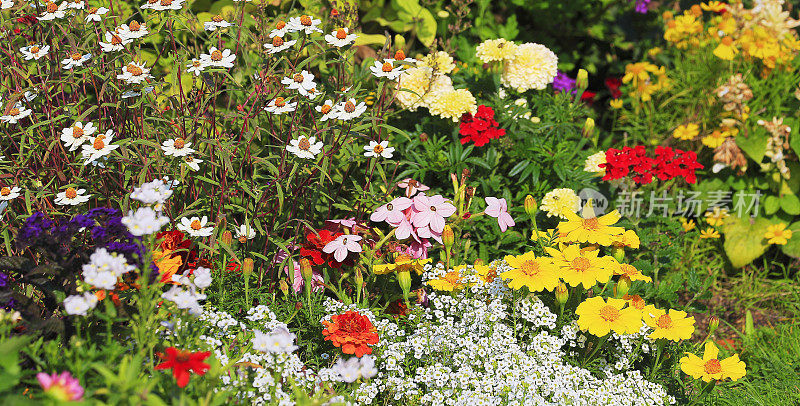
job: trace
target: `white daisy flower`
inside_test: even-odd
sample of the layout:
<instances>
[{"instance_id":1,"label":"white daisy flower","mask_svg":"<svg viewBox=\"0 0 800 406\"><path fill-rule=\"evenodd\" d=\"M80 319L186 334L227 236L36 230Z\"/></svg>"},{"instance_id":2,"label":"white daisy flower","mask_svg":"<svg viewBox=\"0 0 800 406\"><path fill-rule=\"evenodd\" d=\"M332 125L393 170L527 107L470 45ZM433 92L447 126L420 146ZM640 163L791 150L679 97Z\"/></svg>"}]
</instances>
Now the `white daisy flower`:
<instances>
[{"instance_id":1,"label":"white daisy flower","mask_svg":"<svg viewBox=\"0 0 800 406\"><path fill-rule=\"evenodd\" d=\"M254 228L249 225L250 224L245 223L236 228L234 236L240 243L243 243L256 237L256 232Z\"/></svg>"},{"instance_id":2,"label":"white daisy flower","mask_svg":"<svg viewBox=\"0 0 800 406\"><path fill-rule=\"evenodd\" d=\"M338 111L334 108L334 104L332 100L326 100L324 104L320 106L315 106L316 111L323 114L319 121L326 121L329 119L334 119L338 118Z\"/></svg>"},{"instance_id":3,"label":"white daisy flower","mask_svg":"<svg viewBox=\"0 0 800 406\"><path fill-rule=\"evenodd\" d=\"M323 32L317 27L321 22L320 18L319 20L307 15L303 15L299 17L292 17L287 25L289 32L298 32L302 31L307 34L311 34L315 32Z\"/></svg>"},{"instance_id":4,"label":"white daisy flower","mask_svg":"<svg viewBox=\"0 0 800 406\"><path fill-rule=\"evenodd\" d=\"M146 68L143 63L132 62L125 66L122 70L122 74L117 74L117 79L122 80L129 84L139 84L148 79L153 77L149 73L150 69Z\"/></svg>"},{"instance_id":5,"label":"white daisy flower","mask_svg":"<svg viewBox=\"0 0 800 406\"><path fill-rule=\"evenodd\" d=\"M0 116L0 121L12 124L16 124L20 120L31 115L32 114L32 110L26 108L20 103L16 103L14 107L9 110L7 115Z\"/></svg>"},{"instance_id":6,"label":"white daisy flower","mask_svg":"<svg viewBox=\"0 0 800 406\"><path fill-rule=\"evenodd\" d=\"M165 155L179 157L186 156L192 153L197 152L189 146L193 145L189 142L185 142L184 138L175 138L163 142L161 148L164 151Z\"/></svg>"},{"instance_id":7,"label":"white daisy flower","mask_svg":"<svg viewBox=\"0 0 800 406\"><path fill-rule=\"evenodd\" d=\"M289 31L289 27L287 24L284 20L280 20L276 22L275 27L269 34L270 39L271 38L276 37L284 37L287 33L291 32Z\"/></svg>"},{"instance_id":8,"label":"white daisy flower","mask_svg":"<svg viewBox=\"0 0 800 406\"><path fill-rule=\"evenodd\" d=\"M395 67L392 62L386 60L382 63L379 61L375 61L373 66L369 67L375 77L384 77L389 79L394 80L398 78L402 72L402 66Z\"/></svg>"},{"instance_id":9,"label":"white daisy flower","mask_svg":"<svg viewBox=\"0 0 800 406\"><path fill-rule=\"evenodd\" d=\"M147 4L141 6L142 9L150 9L155 11L159 11L180 10L185 0L147 0Z\"/></svg>"},{"instance_id":10,"label":"white daisy flower","mask_svg":"<svg viewBox=\"0 0 800 406\"><path fill-rule=\"evenodd\" d=\"M85 160L83 165L87 165L96 161L101 158L110 154L113 150L117 149L120 145L111 144L114 134L112 130L108 130L105 134L100 134L95 137L89 139L89 143L82 146L82 155Z\"/></svg>"},{"instance_id":11,"label":"white daisy flower","mask_svg":"<svg viewBox=\"0 0 800 406\"><path fill-rule=\"evenodd\" d=\"M90 60L92 56L90 53L85 54L81 54L77 52L71 54L69 58L64 58L61 62L65 70L69 70L78 67L82 67L84 63Z\"/></svg>"},{"instance_id":12,"label":"white daisy flower","mask_svg":"<svg viewBox=\"0 0 800 406\"><path fill-rule=\"evenodd\" d=\"M339 120L347 121L358 117L366 111L367 107L364 102L359 103L358 104L354 98L351 98L345 102L341 102L335 106Z\"/></svg>"},{"instance_id":13,"label":"white daisy flower","mask_svg":"<svg viewBox=\"0 0 800 406\"><path fill-rule=\"evenodd\" d=\"M199 164L203 162L203 160L195 158L190 155L186 155L188 156L185 156L183 164L184 164L188 167L193 171L198 171L199 169Z\"/></svg>"},{"instance_id":14,"label":"white daisy flower","mask_svg":"<svg viewBox=\"0 0 800 406\"><path fill-rule=\"evenodd\" d=\"M314 75L303 69L301 73L297 73L291 77L284 77L281 82L282 84L286 85L288 89L296 90L300 93L305 96L309 96L309 91L316 88L316 84L314 81Z\"/></svg>"},{"instance_id":15,"label":"white daisy flower","mask_svg":"<svg viewBox=\"0 0 800 406\"><path fill-rule=\"evenodd\" d=\"M38 20L43 21L47 21L64 18L68 4L67 2L63 2L59 5L57 5L51 1L47 1L44 5L45 9L41 16L37 17Z\"/></svg>"},{"instance_id":16,"label":"white daisy flower","mask_svg":"<svg viewBox=\"0 0 800 406\"><path fill-rule=\"evenodd\" d=\"M71 205L73 206L87 202L92 195L85 195L86 189L76 189L69 187L64 191L57 194L54 202L59 205Z\"/></svg>"},{"instance_id":17,"label":"white daisy flower","mask_svg":"<svg viewBox=\"0 0 800 406\"><path fill-rule=\"evenodd\" d=\"M225 28L229 27L233 25L225 20L221 15L215 15L212 20L204 23L204 29L207 31L214 31L218 28Z\"/></svg>"},{"instance_id":18,"label":"white daisy flower","mask_svg":"<svg viewBox=\"0 0 800 406\"><path fill-rule=\"evenodd\" d=\"M364 153L364 156L369 157L382 157L388 159L393 158L394 147L388 147L388 141L385 140L379 143L374 141L370 141L369 145L363 147L367 152Z\"/></svg>"},{"instance_id":19,"label":"white daisy flower","mask_svg":"<svg viewBox=\"0 0 800 406\"><path fill-rule=\"evenodd\" d=\"M0 201L8 201L20 196L21 188L14 186L10 187L5 187L0 188Z\"/></svg>"},{"instance_id":20,"label":"white daisy flower","mask_svg":"<svg viewBox=\"0 0 800 406\"><path fill-rule=\"evenodd\" d=\"M385 59L385 61L392 62L394 65L394 62L400 62L408 64L414 64L418 61L416 59L412 58L406 56L404 51L401 49L397 51L396 50L394 57Z\"/></svg>"},{"instance_id":21,"label":"white daisy flower","mask_svg":"<svg viewBox=\"0 0 800 406\"><path fill-rule=\"evenodd\" d=\"M85 2L82 0L71 0L67 1L67 8L73 9L80 10L85 8Z\"/></svg>"},{"instance_id":22,"label":"white daisy flower","mask_svg":"<svg viewBox=\"0 0 800 406\"><path fill-rule=\"evenodd\" d=\"M292 112L295 110L297 103L287 103L283 97L276 97L275 99L271 100L268 104L264 109L266 111L278 115L285 113Z\"/></svg>"},{"instance_id":23,"label":"white daisy flower","mask_svg":"<svg viewBox=\"0 0 800 406\"><path fill-rule=\"evenodd\" d=\"M290 140L290 145L286 146L286 150L292 153L296 156L303 159L314 159L322 150L323 144L321 141L317 143L315 137L308 138L302 135L297 139Z\"/></svg>"},{"instance_id":24,"label":"white daisy flower","mask_svg":"<svg viewBox=\"0 0 800 406\"><path fill-rule=\"evenodd\" d=\"M111 52L120 51L124 50L124 45L125 45L133 41L132 39L118 35L117 33L107 31L105 34L105 38L106 42L99 41L99 44L102 51L106 53Z\"/></svg>"},{"instance_id":25,"label":"white daisy flower","mask_svg":"<svg viewBox=\"0 0 800 406\"><path fill-rule=\"evenodd\" d=\"M0 9L4 10L7 9L8 9L14 6L14 0L0 0Z\"/></svg>"},{"instance_id":26,"label":"white daisy flower","mask_svg":"<svg viewBox=\"0 0 800 406\"><path fill-rule=\"evenodd\" d=\"M276 36L272 38L272 42L264 45L265 49L271 54L277 53L287 49L292 46L297 42L296 40L284 41L283 36Z\"/></svg>"},{"instance_id":27,"label":"white daisy flower","mask_svg":"<svg viewBox=\"0 0 800 406\"><path fill-rule=\"evenodd\" d=\"M339 48L350 45L354 42L357 37L357 34L349 34L349 29L345 27L336 30L325 36L324 38L327 43L331 45Z\"/></svg>"},{"instance_id":28,"label":"white daisy flower","mask_svg":"<svg viewBox=\"0 0 800 406\"><path fill-rule=\"evenodd\" d=\"M201 54L200 58L201 62L210 67L215 67L230 68L234 66L234 60L236 59L236 55L232 53L229 49L225 49L221 51L215 47L211 47L208 54Z\"/></svg>"},{"instance_id":29,"label":"white daisy flower","mask_svg":"<svg viewBox=\"0 0 800 406\"><path fill-rule=\"evenodd\" d=\"M140 23L134 20L129 24L123 24L117 28L117 32L122 39L130 40L139 39L149 34L147 27L142 23Z\"/></svg>"},{"instance_id":30,"label":"white daisy flower","mask_svg":"<svg viewBox=\"0 0 800 406\"><path fill-rule=\"evenodd\" d=\"M204 71L205 67L204 63L197 59L192 59L192 61L186 65L187 69L187 72L192 73L196 76L200 76L200 74Z\"/></svg>"},{"instance_id":31,"label":"white daisy flower","mask_svg":"<svg viewBox=\"0 0 800 406\"><path fill-rule=\"evenodd\" d=\"M85 22L100 22L102 18L101 16L106 14L110 10L104 7L90 7L86 10L88 14L85 18Z\"/></svg>"},{"instance_id":32,"label":"white daisy flower","mask_svg":"<svg viewBox=\"0 0 800 406\"><path fill-rule=\"evenodd\" d=\"M32 59L37 60L48 54L50 47L46 45L44 46L35 45L31 45L26 47L21 48L20 51L23 55L25 60L30 60Z\"/></svg>"},{"instance_id":33,"label":"white daisy flower","mask_svg":"<svg viewBox=\"0 0 800 406\"><path fill-rule=\"evenodd\" d=\"M210 236L213 232L214 229L213 226L205 227L208 222L207 216L203 216L202 219L198 217L194 217L190 218L183 217L180 224L176 225L178 229L187 233L191 236L196 237L203 237Z\"/></svg>"},{"instance_id":34,"label":"white daisy flower","mask_svg":"<svg viewBox=\"0 0 800 406\"><path fill-rule=\"evenodd\" d=\"M76 121L72 126L64 128L63 127L60 139L64 144L65 148L69 148L70 152L76 150L84 144L97 129L91 121L85 125L82 122Z\"/></svg>"}]
</instances>

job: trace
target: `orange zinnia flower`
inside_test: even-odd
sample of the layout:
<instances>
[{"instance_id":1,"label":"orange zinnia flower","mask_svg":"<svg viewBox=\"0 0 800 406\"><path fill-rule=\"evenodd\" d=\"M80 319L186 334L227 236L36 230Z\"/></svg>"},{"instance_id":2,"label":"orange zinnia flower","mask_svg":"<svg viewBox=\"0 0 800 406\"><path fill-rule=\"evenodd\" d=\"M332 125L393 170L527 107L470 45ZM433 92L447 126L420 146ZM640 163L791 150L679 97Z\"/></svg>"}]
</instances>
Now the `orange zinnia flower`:
<instances>
[{"instance_id":1,"label":"orange zinnia flower","mask_svg":"<svg viewBox=\"0 0 800 406\"><path fill-rule=\"evenodd\" d=\"M340 347L345 354L353 354L360 358L366 354L372 354L372 350L368 345L373 345L378 343L379 339L376 329L368 318L355 311L348 311L342 314L332 316L331 321L323 321L324 328L323 333L325 340L330 340L335 347Z\"/></svg>"}]
</instances>

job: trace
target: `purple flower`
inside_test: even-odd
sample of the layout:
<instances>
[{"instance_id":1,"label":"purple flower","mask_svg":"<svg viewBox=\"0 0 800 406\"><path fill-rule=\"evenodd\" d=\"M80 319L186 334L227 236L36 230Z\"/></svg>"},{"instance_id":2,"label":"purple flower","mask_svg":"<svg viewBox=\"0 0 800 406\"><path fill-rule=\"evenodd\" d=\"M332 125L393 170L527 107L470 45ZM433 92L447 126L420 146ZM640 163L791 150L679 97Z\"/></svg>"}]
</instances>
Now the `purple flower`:
<instances>
[{"instance_id":1,"label":"purple flower","mask_svg":"<svg viewBox=\"0 0 800 406\"><path fill-rule=\"evenodd\" d=\"M651 1L652 0L636 0L635 6L635 10L637 13L646 14L648 11L648 6Z\"/></svg>"},{"instance_id":2,"label":"purple flower","mask_svg":"<svg viewBox=\"0 0 800 406\"><path fill-rule=\"evenodd\" d=\"M4 288L8 285L9 277L7 274L1 271L0 272L0 288Z\"/></svg>"},{"instance_id":3,"label":"purple flower","mask_svg":"<svg viewBox=\"0 0 800 406\"><path fill-rule=\"evenodd\" d=\"M577 80L570 78L565 72L559 71L558 72L553 82L553 87L556 92L562 92L560 91L569 92L574 94L578 91L575 89L576 81Z\"/></svg>"}]
</instances>

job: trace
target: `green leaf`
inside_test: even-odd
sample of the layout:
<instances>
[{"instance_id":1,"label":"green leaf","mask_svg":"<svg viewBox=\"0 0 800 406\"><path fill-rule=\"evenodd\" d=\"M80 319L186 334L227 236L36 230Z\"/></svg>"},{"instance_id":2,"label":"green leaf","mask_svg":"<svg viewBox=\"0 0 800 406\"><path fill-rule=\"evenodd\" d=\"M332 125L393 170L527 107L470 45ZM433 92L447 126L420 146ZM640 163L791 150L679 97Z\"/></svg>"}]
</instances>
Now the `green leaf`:
<instances>
[{"instance_id":1,"label":"green leaf","mask_svg":"<svg viewBox=\"0 0 800 406\"><path fill-rule=\"evenodd\" d=\"M796 195L792 194L781 196L780 201L780 205L784 212L791 215L796 215L800 214L800 200Z\"/></svg>"},{"instance_id":2,"label":"green leaf","mask_svg":"<svg viewBox=\"0 0 800 406\"><path fill-rule=\"evenodd\" d=\"M787 244L781 246L781 251L788 256L796 258L800 258L800 220L791 224L787 229L793 231L792 237L788 240Z\"/></svg>"},{"instance_id":3,"label":"green leaf","mask_svg":"<svg viewBox=\"0 0 800 406\"><path fill-rule=\"evenodd\" d=\"M755 218L745 217L740 218L732 214L721 228L725 236L724 247L725 251L733 267L738 268L742 267L750 263L765 253L769 246L764 236L769 226L773 224L773 221L762 217Z\"/></svg>"},{"instance_id":4,"label":"green leaf","mask_svg":"<svg viewBox=\"0 0 800 406\"><path fill-rule=\"evenodd\" d=\"M780 206L780 201L778 197L773 195L768 195L764 200L763 206L766 215L771 215L775 213L779 210Z\"/></svg>"},{"instance_id":5,"label":"green leaf","mask_svg":"<svg viewBox=\"0 0 800 406\"><path fill-rule=\"evenodd\" d=\"M736 144L752 159L759 164L764 157L766 150L767 134L765 130L762 131L754 130L746 137L740 134L740 135L736 137Z\"/></svg>"}]
</instances>

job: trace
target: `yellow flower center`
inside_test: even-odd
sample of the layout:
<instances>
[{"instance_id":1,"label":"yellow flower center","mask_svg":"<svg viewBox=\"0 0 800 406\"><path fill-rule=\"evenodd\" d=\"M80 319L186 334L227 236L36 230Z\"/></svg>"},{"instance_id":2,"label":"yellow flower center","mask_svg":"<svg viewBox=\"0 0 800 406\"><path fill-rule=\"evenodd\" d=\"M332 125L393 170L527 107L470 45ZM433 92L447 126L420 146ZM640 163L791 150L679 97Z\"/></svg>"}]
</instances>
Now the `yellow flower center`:
<instances>
[{"instance_id":1,"label":"yellow flower center","mask_svg":"<svg viewBox=\"0 0 800 406\"><path fill-rule=\"evenodd\" d=\"M122 39L117 35L116 34L112 34L111 39L111 44L114 45L119 45L122 43Z\"/></svg>"},{"instance_id":2,"label":"yellow flower center","mask_svg":"<svg viewBox=\"0 0 800 406\"><path fill-rule=\"evenodd\" d=\"M612 322L616 320L620 317L619 309L611 305L607 305L600 309L599 313L601 318L608 322Z\"/></svg>"},{"instance_id":3,"label":"yellow flower center","mask_svg":"<svg viewBox=\"0 0 800 406\"><path fill-rule=\"evenodd\" d=\"M77 192L74 188L70 187L65 191L65 197L71 199L75 199L73 198L77 197Z\"/></svg>"},{"instance_id":4,"label":"yellow flower center","mask_svg":"<svg viewBox=\"0 0 800 406\"><path fill-rule=\"evenodd\" d=\"M399 50L395 52L394 59L403 61L406 57L406 56L403 50Z\"/></svg>"},{"instance_id":5,"label":"yellow flower center","mask_svg":"<svg viewBox=\"0 0 800 406\"><path fill-rule=\"evenodd\" d=\"M620 270L623 275L632 276L633 276L638 274L638 270L634 267L632 265L626 264L620 264Z\"/></svg>"},{"instance_id":6,"label":"yellow flower center","mask_svg":"<svg viewBox=\"0 0 800 406\"><path fill-rule=\"evenodd\" d=\"M192 65L193 63L193 67L200 67L201 65L200 61L196 60L193 60Z\"/></svg>"},{"instance_id":7,"label":"yellow flower center","mask_svg":"<svg viewBox=\"0 0 800 406\"><path fill-rule=\"evenodd\" d=\"M331 106L326 104L321 107L321 112L324 114L326 114L330 112L332 108Z\"/></svg>"},{"instance_id":8,"label":"yellow flower center","mask_svg":"<svg viewBox=\"0 0 800 406\"><path fill-rule=\"evenodd\" d=\"M671 328L673 324L673 322L671 318L668 314L663 314L665 315L660 316L656 323L656 324L659 328L666 329Z\"/></svg>"},{"instance_id":9,"label":"yellow flower center","mask_svg":"<svg viewBox=\"0 0 800 406\"><path fill-rule=\"evenodd\" d=\"M174 148L178 149L182 149L185 145L185 140L179 137L175 139L173 144Z\"/></svg>"},{"instance_id":10,"label":"yellow flower center","mask_svg":"<svg viewBox=\"0 0 800 406\"><path fill-rule=\"evenodd\" d=\"M278 47L282 45L283 45L284 41L281 36L274 36L272 42L273 47Z\"/></svg>"},{"instance_id":11,"label":"yellow flower center","mask_svg":"<svg viewBox=\"0 0 800 406\"><path fill-rule=\"evenodd\" d=\"M487 274L483 276L483 280L487 283L491 283L492 282L496 279L498 275L497 274L496 268L489 268Z\"/></svg>"},{"instance_id":12,"label":"yellow flower center","mask_svg":"<svg viewBox=\"0 0 800 406\"><path fill-rule=\"evenodd\" d=\"M274 105L277 107L281 107L285 106L285 99L281 97L277 97L274 102Z\"/></svg>"},{"instance_id":13,"label":"yellow flower center","mask_svg":"<svg viewBox=\"0 0 800 406\"><path fill-rule=\"evenodd\" d=\"M373 151L377 154L383 153L384 149L382 145L378 144L373 147Z\"/></svg>"},{"instance_id":14,"label":"yellow flower center","mask_svg":"<svg viewBox=\"0 0 800 406\"><path fill-rule=\"evenodd\" d=\"M536 276L540 271L540 267L538 263L532 260L529 260L522 263L520 267L521 271L527 276Z\"/></svg>"},{"instance_id":15,"label":"yellow flower center","mask_svg":"<svg viewBox=\"0 0 800 406\"><path fill-rule=\"evenodd\" d=\"M82 55L79 53L74 53L72 54L71 55L71 59L78 61L82 59Z\"/></svg>"},{"instance_id":16,"label":"yellow flower center","mask_svg":"<svg viewBox=\"0 0 800 406\"><path fill-rule=\"evenodd\" d=\"M584 272L588 270L591 266L591 264L590 260L584 257L578 257L571 262L571 267L575 270L580 272Z\"/></svg>"},{"instance_id":17,"label":"yellow flower center","mask_svg":"<svg viewBox=\"0 0 800 406\"><path fill-rule=\"evenodd\" d=\"M718 359L712 359L705 362L704 369L707 374L717 374L721 372L722 370L721 365Z\"/></svg>"},{"instance_id":18,"label":"yellow flower center","mask_svg":"<svg viewBox=\"0 0 800 406\"><path fill-rule=\"evenodd\" d=\"M32 46L29 50L29 52L35 54L39 52L40 50L41 49L37 46Z\"/></svg>"},{"instance_id":19,"label":"yellow flower center","mask_svg":"<svg viewBox=\"0 0 800 406\"><path fill-rule=\"evenodd\" d=\"M219 61L222 60L223 57L222 52L218 51L220 50L216 50L211 53L211 60L215 61Z\"/></svg>"},{"instance_id":20,"label":"yellow flower center","mask_svg":"<svg viewBox=\"0 0 800 406\"><path fill-rule=\"evenodd\" d=\"M336 38L341 39L339 40L345 39L347 35L346 31L342 28L339 28L336 33Z\"/></svg>"},{"instance_id":21,"label":"yellow flower center","mask_svg":"<svg viewBox=\"0 0 800 406\"><path fill-rule=\"evenodd\" d=\"M393 68L393 65L389 62L385 62L382 66L382 71L385 72L391 72Z\"/></svg>"},{"instance_id":22,"label":"yellow flower center","mask_svg":"<svg viewBox=\"0 0 800 406\"><path fill-rule=\"evenodd\" d=\"M84 132L82 128L78 126L73 126L72 130L73 134L72 134L75 139L81 138L84 134Z\"/></svg>"},{"instance_id":23,"label":"yellow flower center","mask_svg":"<svg viewBox=\"0 0 800 406\"><path fill-rule=\"evenodd\" d=\"M5 196L6 196L10 195L11 191L10 188L6 187L2 187L4 188L0 189L0 195Z\"/></svg>"},{"instance_id":24,"label":"yellow flower center","mask_svg":"<svg viewBox=\"0 0 800 406\"><path fill-rule=\"evenodd\" d=\"M98 8L96 7L91 7L87 10L89 14L95 14L98 10Z\"/></svg>"},{"instance_id":25,"label":"yellow flower center","mask_svg":"<svg viewBox=\"0 0 800 406\"><path fill-rule=\"evenodd\" d=\"M134 76L139 76L143 74L143 69L138 66L134 64L128 64L126 68L127 72L131 73Z\"/></svg>"},{"instance_id":26,"label":"yellow flower center","mask_svg":"<svg viewBox=\"0 0 800 406\"><path fill-rule=\"evenodd\" d=\"M587 219L583 219L583 228L587 230L593 231L599 229L600 224L599 223L598 218L595 217Z\"/></svg>"},{"instance_id":27,"label":"yellow flower center","mask_svg":"<svg viewBox=\"0 0 800 406\"><path fill-rule=\"evenodd\" d=\"M161 0L161 3L159 3L163 6L168 6L172 4L173 0Z\"/></svg>"},{"instance_id":28,"label":"yellow flower center","mask_svg":"<svg viewBox=\"0 0 800 406\"><path fill-rule=\"evenodd\" d=\"M286 26L286 22L282 20L279 20L276 24L276 28L280 30L281 29L282 29Z\"/></svg>"},{"instance_id":29,"label":"yellow flower center","mask_svg":"<svg viewBox=\"0 0 800 406\"><path fill-rule=\"evenodd\" d=\"M58 6L54 3L52 2L48 2L47 4L47 8L46 8L48 13L52 13L58 10Z\"/></svg>"},{"instance_id":30,"label":"yellow flower center","mask_svg":"<svg viewBox=\"0 0 800 406\"><path fill-rule=\"evenodd\" d=\"M220 15L215 15L212 19L213 21L218 23L224 21L223 17Z\"/></svg>"},{"instance_id":31,"label":"yellow flower center","mask_svg":"<svg viewBox=\"0 0 800 406\"><path fill-rule=\"evenodd\" d=\"M141 25L135 20L130 23L129 28L130 31L139 31L141 27Z\"/></svg>"},{"instance_id":32,"label":"yellow flower center","mask_svg":"<svg viewBox=\"0 0 800 406\"><path fill-rule=\"evenodd\" d=\"M355 106L353 102L349 101L348 100L345 104L344 109L345 112L350 113L354 112L355 110Z\"/></svg>"},{"instance_id":33,"label":"yellow flower center","mask_svg":"<svg viewBox=\"0 0 800 406\"><path fill-rule=\"evenodd\" d=\"M9 113L11 116L15 116L20 114L20 112L19 108L13 107L9 112Z\"/></svg>"},{"instance_id":34,"label":"yellow flower center","mask_svg":"<svg viewBox=\"0 0 800 406\"><path fill-rule=\"evenodd\" d=\"M191 229L196 230L200 230L202 226L200 221L198 220L193 220L190 225Z\"/></svg>"},{"instance_id":35,"label":"yellow flower center","mask_svg":"<svg viewBox=\"0 0 800 406\"><path fill-rule=\"evenodd\" d=\"M460 273L457 271L451 271L446 274L443 279L447 282L451 284L456 285L459 283L460 279Z\"/></svg>"},{"instance_id":36,"label":"yellow flower center","mask_svg":"<svg viewBox=\"0 0 800 406\"><path fill-rule=\"evenodd\" d=\"M303 26L311 26L312 24L312 20L310 16L306 15L302 15L300 18L300 21Z\"/></svg>"},{"instance_id":37,"label":"yellow flower center","mask_svg":"<svg viewBox=\"0 0 800 406\"><path fill-rule=\"evenodd\" d=\"M104 139L103 135L96 137L93 143L93 148L97 150L102 150L105 146Z\"/></svg>"},{"instance_id":38,"label":"yellow flower center","mask_svg":"<svg viewBox=\"0 0 800 406\"><path fill-rule=\"evenodd\" d=\"M293 80L297 83L302 83L304 80L304 78L302 74L299 73L294 75Z\"/></svg>"},{"instance_id":39,"label":"yellow flower center","mask_svg":"<svg viewBox=\"0 0 800 406\"><path fill-rule=\"evenodd\" d=\"M298 148L304 151L308 151L309 150L311 145L308 139L304 137L302 137L299 142L298 144Z\"/></svg>"}]
</instances>

